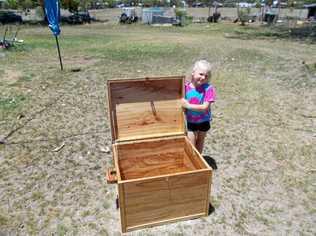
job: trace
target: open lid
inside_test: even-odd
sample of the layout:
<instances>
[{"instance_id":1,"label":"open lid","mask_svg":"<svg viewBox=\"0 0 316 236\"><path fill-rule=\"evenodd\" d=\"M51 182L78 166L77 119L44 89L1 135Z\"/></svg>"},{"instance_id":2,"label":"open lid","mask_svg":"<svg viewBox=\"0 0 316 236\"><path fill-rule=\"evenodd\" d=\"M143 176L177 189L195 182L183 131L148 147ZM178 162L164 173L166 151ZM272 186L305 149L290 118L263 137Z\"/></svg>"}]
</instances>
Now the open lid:
<instances>
[{"instance_id":1,"label":"open lid","mask_svg":"<svg viewBox=\"0 0 316 236\"><path fill-rule=\"evenodd\" d=\"M181 107L181 101L184 91L184 76L174 76L172 77L162 77L121 80L108 80L108 97L109 113L111 124L112 141L115 142L169 136L184 135L184 118L183 111Z\"/></svg>"}]
</instances>

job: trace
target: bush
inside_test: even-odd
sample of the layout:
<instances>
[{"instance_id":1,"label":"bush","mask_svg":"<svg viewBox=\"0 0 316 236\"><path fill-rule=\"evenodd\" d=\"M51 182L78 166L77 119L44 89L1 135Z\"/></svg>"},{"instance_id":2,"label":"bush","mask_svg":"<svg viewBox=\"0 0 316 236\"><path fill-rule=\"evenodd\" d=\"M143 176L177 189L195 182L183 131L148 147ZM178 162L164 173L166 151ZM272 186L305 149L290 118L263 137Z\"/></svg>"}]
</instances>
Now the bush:
<instances>
[{"instance_id":1,"label":"bush","mask_svg":"<svg viewBox=\"0 0 316 236\"><path fill-rule=\"evenodd\" d=\"M241 23L241 25L245 25L245 23L249 21L250 17L249 18L250 10L252 9L248 8L239 8L238 13L238 17Z\"/></svg>"},{"instance_id":2,"label":"bush","mask_svg":"<svg viewBox=\"0 0 316 236\"><path fill-rule=\"evenodd\" d=\"M18 2L15 0L7 0L9 10L10 9L17 9L18 7Z\"/></svg>"},{"instance_id":3,"label":"bush","mask_svg":"<svg viewBox=\"0 0 316 236\"><path fill-rule=\"evenodd\" d=\"M187 13L185 9L180 8L176 8L175 10L175 14L177 18L179 18L187 16Z\"/></svg>"},{"instance_id":4,"label":"bush","mask_svg":"<svg viewBox=\"0 0 316 236\"><path fill-rule=\"evenodd\" d=\"M36 17L43 19L44 19L45 14L44 13L43 8L40 6L39 6L35 8L35 13Z\"/></svg>"},{"instance_id":5,"label":"bush","mask_svg":"<svg viewBox=\"0 0 316 236\"><path fill-rule=\"evenodd\" d=\"M30 0L25 0L21 2L21 7L22 5L23 10L30 9L33 7L33 2Z\"/></svg>"}]
</instances>

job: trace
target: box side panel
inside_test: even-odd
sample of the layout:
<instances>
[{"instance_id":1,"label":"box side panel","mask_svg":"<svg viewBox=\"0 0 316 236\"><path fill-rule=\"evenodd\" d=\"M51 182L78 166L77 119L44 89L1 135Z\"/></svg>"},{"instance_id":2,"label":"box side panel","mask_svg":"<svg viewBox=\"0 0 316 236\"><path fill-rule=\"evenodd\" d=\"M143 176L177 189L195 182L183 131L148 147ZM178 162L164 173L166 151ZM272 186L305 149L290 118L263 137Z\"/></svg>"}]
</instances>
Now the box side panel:
<instances>
[{"instance_id":1,"label":"box side panel","mask_svg":"<svg viewBox=\"0 0 316 236\"><path fill-rule=\"evenodd\" d=\"M202 214L207 215L208 209L206 211L206 205L209 206L209 187L211 175L211 170L204 170L206 171L196 173L192 173L183 175L173 176L170 178L169 183L170 190L172 202L172 210L175 214L172 214L172 218L197 214Z\"/></svg>"},{"instance_id":2,"label":"box side panel","mask_svg":"<svg viewBox=\"0 0 316 236\"><path fill-rule=\"evenodd\" d=\"M207 214L205 205L208 205L210 171L207 170L203 172L186 174L174 176L164 177L146 180L124 183L125 213L127 229L141 226L142 227L156 224L160 222L169 222L189 216L198 216Z\"/></svg>"},{"instance_id":3,"label":"box side panel","mask_svg":"<svg viewBox=\"0 0 316 236\"><path fill-rule=\"evenodd\" d=\"M118 150L117 146L119 145L114 144L112 145L113 159L114 165L116 172L117 176L117 180L120 181L122 180L121 173L119 166Z\"/></svg>"},{"instance_id":4,"label":"box side panel","mask_svg":"<svg viewBox=\"0 0 316 236\"><path fill-rule=\"evenodd\" d=\"M190 169L193 170L200 169L200 166L198 165L193 161L192 161L190 157L189 157L187 152L183 151L183 158L184 156L183 162L184 166L185 166Z\"/></svg>"},{"instance_id":5,"label":"box side panel","mask_svg":"<svg viewBox=\"0 0 316 236\"><path fill-rule=\"evenodd\" d=\"M108 82L107 85L107 102L108 110L107 108L108 118L111 123L110 127L111 129L111 133L112 143L114 143L114 141L116 138L117 129L116 125L114 121L114 117L115 118L113 110L111 108L112 101L111 100L111 96L112 98L110 87Z\"/></svg>"},{"instance_id":6,"label":"box side panel","mask_svg":"<svg viewBox=\"0 0 316 236\"><path fill-rule=\"evenodd\" d=\"M126 232L127 231L126 218L126 211L125 200L124 195L125 197L124 185L120 183L118 183L119 202L120 214L121 226L122 232Z\"/></svg>"},{"instance_id":7,"label":"box side panel","mask_svg":"<svg viewBox=\"0 0 316 236\"><path fill-rule=\"evenodd\" d=\"M211 193L211 188L213 175L212 172L213 174L212 170L209 170L209 176L207 185L208 185L207 195L206 198L207 196L207 201L205 207L205 215L208 215L209 213L209 209L211 201L210 199Z\"/></svg>"},{"instance_id":8,"label":"box side panel","mask_svg":"<svg viewBox=\"0 0 316 236\"><path fill-rule=\"evenodd\" d=\"M204 168L210 169L210 168L206 162L204 161L202 156L201 155L191 143L186 136L185 139L184 149L187 157L189 157L190 160L187 159L186 161L191 161L194 166L198 169L206 169Z\"/></svg>"},{"instance_id":9,"label":"box side panel","mask_svg":"<svg viewBox=\"0 0 316 236\"><path fill-rule=\"evenodd\" d=\"M184 149L186 154L184 155L187 157L184 162L191 163L198 169L205 169L207 172L209 177L207 179L207 194L206 196L207 200L204 207L205 207L205 210L204 211L206 216L208 214L209 206L209 198L211 190L212 176L212 170L210 167L197 150L191 143L187 137L185 137L185 142Z\"/></svg>"}]
</instances>

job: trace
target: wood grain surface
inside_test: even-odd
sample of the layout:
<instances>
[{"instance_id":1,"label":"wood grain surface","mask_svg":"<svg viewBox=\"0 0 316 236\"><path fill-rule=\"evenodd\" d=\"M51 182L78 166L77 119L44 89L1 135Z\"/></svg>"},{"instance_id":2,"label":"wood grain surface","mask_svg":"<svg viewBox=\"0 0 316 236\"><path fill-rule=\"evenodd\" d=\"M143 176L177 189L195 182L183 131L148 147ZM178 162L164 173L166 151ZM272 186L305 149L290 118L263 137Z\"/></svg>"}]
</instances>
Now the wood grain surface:
<instances>
[{"instance_id":1,"label":"wood grain surface","mask_svg":"<svg viewBox=\"0 0 316 236\"><path fill-rule=\"evenodd\" d=\"M208 209L211 178L212 171L207 164L203 161L201 156L184 135L183 137L169 137L137 141L133 141L114 144L115 154L115 159L119 170L121 181L118 181L119 188L120 208L122 231L124 232L148 226L167 223L176 220L192 218L199 216L207 215Z\"/></svg>"},{"instance_id":2,"label":"wood grain surface","mask_svg":"<svg viewBox=\"0 0 316 236\"><path fill-rule=\"evenodd\" d=\"M174 76L170 77L145 78L129 80L108 80L108 97L109 113L111 121L111 127L113 143L116 139L121 141L144 137L158 137L163 135L167 136L171 133L184 133L184 125L183 112L180 100L183 96L183 76Z\"/></svg>"}]
</instances>

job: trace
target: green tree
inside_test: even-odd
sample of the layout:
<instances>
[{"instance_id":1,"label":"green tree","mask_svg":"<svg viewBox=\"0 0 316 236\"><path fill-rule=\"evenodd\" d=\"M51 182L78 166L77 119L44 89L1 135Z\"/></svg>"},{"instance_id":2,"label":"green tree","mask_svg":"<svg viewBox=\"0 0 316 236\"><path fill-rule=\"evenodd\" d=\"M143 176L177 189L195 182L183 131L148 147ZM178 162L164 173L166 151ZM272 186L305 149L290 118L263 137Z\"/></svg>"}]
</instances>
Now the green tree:
<instances>
[{"instance_id":1,"label":"green tree","mask_svg":"<svg viewBox=\"0 0 316 236\"><path fill-rule=\"evenodd\" d=\"M237 12L239 21L240 21L242 26L244 26L246 22L248 22L250 17L249 16L251 9L247 7L245 8L237 7Z\"/></svg>"},{"instance_id":2,"label":"green tree","mask_svg":"<svg viewBox=\"0 0 316 236\"><path fill-rule=\"evenodd\" d=\"M75 12L78 11L78 8L80 4L80 1L78 0L61 0L61 4L62 8L67 9L71 12Z\"/></svg>"},{"instance_id":3,"label":"green tree","mask_svg":"<svg viewBox=\"0 0 316 236\"><path fill-rule=\"evenodd\" d=\"M21 4L20 7L22 7L23 10L32 9L30 8L36 7L32 4L34 3L30 0L25 0L20 3Z\"/></svg>"},{"instance_id":4,"label":"green tree","mask_svg":"<svg viewBox=\"0 0 316 236\"><path fill-rule=\"evenodd\" d=\"M107 4L106 5L111 8L114 8L116 3L116 1L114 0L107 0L106 2Z\"/></svg>"},{"instance_id":5,"label":"green tree","mask_svg":"<svg viewBox=\"0 0 316 236\"><path fill-rule=\"evenodd\" d=\"M17 0L7 0L9 10L10 9L17 9L18 8L18 4Z\"/></svg>"}]
</instances>

